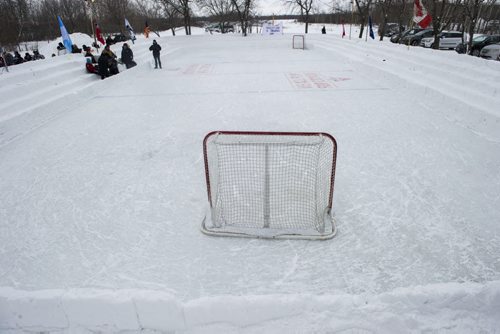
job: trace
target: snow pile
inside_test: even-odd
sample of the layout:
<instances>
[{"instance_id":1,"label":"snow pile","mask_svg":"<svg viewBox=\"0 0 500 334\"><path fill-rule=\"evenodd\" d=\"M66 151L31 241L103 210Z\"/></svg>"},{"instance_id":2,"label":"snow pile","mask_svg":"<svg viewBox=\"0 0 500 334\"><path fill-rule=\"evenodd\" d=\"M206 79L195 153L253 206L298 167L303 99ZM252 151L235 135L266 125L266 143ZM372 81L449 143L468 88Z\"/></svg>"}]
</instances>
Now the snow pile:
<instances>
[{"instance_id":1,"label":"snow pile","mask_svg":"<svg viewBox=\"0 0 500 334\"><path fill-rule=\"evenodd\" d=\"M36 331L71 331L108 332L149 330L185 333L257 333L270 330L274 333L307 332L324 333L348 331L353 332L384 332L399 333L412 331L450 333L492 333L500 327L500 281L483 285L471 283L459 284L455 283L403 288L378 295L301 295L227 296L209 297L183 302L170 295L160 291L75 289L65 290L20 291L7 288L0 289L0 331L5 332L17 330Z\"/></svg>"}]
</instances>

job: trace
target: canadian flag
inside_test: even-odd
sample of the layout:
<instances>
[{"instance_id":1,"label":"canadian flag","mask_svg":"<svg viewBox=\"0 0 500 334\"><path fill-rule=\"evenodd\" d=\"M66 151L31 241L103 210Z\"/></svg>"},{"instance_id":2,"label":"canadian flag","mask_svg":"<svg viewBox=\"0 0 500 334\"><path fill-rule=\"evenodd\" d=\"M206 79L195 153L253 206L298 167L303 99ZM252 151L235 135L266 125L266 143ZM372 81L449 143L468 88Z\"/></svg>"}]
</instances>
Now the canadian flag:
<instances>
[{"instance_id":1,"label":"canadian flag","mask_svg":"<svg viewBox=\"0 0 500 334\"><path fill-rule=\"evenodd\" d=\"M429 26L430 22L431 23L432 19L431 15L427 13L427 11L421 1L422 0L414 0L414 12L413 21L419 26L424 29Z\"/></svg>"},{"instance_id":2,"label":"canadian flag","mask_svg":"<svg viewBox=\"0 0 500 334\"><path fill-rule=\"evenodd\" d=\"M100 26L99 28L98 24L95 24L95 34L97 39L101 44L105 45L106 43L101 33Z\"/></svg>"}]
</instances>

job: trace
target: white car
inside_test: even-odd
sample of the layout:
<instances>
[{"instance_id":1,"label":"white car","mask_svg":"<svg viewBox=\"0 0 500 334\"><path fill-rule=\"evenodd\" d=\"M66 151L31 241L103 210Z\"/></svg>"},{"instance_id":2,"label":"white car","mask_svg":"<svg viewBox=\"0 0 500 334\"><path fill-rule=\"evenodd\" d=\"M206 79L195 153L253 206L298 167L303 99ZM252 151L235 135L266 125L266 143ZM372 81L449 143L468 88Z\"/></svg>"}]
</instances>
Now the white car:
<instances>
[{"instance_id":1,"label":"white car","mask_svg":"<svg viewBox=\"0 0 500 334\"><path fill-rule=\"evenodd\" d=\"M480 57L487 59L489 59L500 60L500 43L496 43L498 44L494 44L488 45L482 48L480 52Z\"/></svg>"},{"instance_id":2,"label":"white car","mask_svg":"<svg viewBox=\"0 0 500 334\"><path fill-rule=\"evenodd\" d=\"M456 31L444 31L439 34L439 49L455 49L455 47L463 41L463 33ZM431 48L433 47L435 42L434 37L427 37L422 39L420 45L424 47Z\"/></svg>"}]
</instances>

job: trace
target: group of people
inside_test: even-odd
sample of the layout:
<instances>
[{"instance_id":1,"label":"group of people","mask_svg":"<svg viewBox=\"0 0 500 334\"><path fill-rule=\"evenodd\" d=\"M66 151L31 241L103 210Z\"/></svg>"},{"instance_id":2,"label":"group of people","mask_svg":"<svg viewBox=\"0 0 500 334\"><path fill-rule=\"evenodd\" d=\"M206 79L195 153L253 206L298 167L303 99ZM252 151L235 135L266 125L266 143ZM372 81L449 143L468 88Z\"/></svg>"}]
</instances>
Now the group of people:
<instances>
[{"instance_id":1,"label":"group of people","mask_svg":"<svg viewBox=\"0 0 500 334\"><path fill-rule=\"evenodd\" d=\"M87 60L86 63L86 68L88 72L98 74L103 79L119 73L118 64L119 59L123 65L125 65L127 69L131 68L137 65L134 59L133 51L127 43L123 43L120 60L111 49L109 44L107 44L99 57L94 56L91 51L91 48L84 46L85 56ZM155 62L155 69L162 68L160 57L161 46L155 40L148 50L152 51Z\"/></svg>"},{"instance_id":2,"label":"group of people","mask_svg":"<svg viewBox=\"0 0 500 334\"><path fill-rule=\"evenodd\" d=\"M103 79L119 73L118 64L119 59L128 69L138 65L134 60L133 51L127 43L123 43L120 60L110 48L111 43L105 46L100 56L97 57L93 55L91 47L83 45L81 50L77 45L72 45L72 53L80 53L84 52L84 57L86 57L86 68L89 73L94 73L100 75L102 80ZM29 52L26 52L24 57L16 50L13 55L8 52L0 55L0 67L4 67L14 65L33 60L43 59L46 58L35 49L32 56ZM149 49L153 55L155 63L155 69L162 68L160 57L161 46L157 42L155 39ZM57 47L58 51L66 48L60 42Z\"/></svg>"},{"instance_id":3,"label":"group of people","mask_svg":"<svg viewBox=\"0 0 500 334\"><path fill-rule=\"evenodd\" d=\"M34 50L32 55L28 52L25 53L24 57L17 51L15 51L13 56L10 52L5 52L4 54L0 54L0 67L10 66L20 64L25 62L37 60L46 58L44 56L40 54L37 50Z\"/></svg>"}]
</instances>

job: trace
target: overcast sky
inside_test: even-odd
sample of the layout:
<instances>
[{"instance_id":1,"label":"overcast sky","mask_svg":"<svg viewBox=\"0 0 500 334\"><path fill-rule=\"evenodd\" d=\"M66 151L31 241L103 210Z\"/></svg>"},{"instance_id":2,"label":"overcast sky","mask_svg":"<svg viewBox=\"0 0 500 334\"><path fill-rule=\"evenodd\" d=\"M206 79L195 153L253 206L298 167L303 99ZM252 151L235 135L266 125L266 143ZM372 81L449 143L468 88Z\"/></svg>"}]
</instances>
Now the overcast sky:
<instances>
[{"instance_id":1,"label":"overcast sky","mask_svg":"<svg viewBox=\"0 0 500 334\"><path fill-rule=\"evenodd\" d=\"M284 4L286 2L283 0L257 0L258 7L260 12L264 15L281 14L286 14L290 13L290 9ZM333 2L329 0L314 0L314 5L325 11L326 11L328 7L327 3L328 4Z\"/></svg>"}]
</instances>

